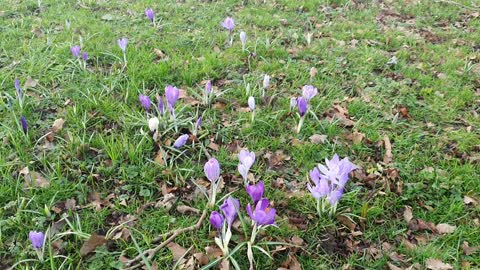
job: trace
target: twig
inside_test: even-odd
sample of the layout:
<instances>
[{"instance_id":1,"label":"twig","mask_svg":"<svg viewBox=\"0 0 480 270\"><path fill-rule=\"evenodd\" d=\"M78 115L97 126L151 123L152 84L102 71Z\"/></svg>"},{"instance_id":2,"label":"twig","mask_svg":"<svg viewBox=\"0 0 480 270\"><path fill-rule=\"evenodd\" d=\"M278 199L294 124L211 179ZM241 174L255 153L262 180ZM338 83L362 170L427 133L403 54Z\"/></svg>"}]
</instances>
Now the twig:
<instances>
[{"instance_id":1,"label":"twig","mask_svg":"<svg viewBox=\"0 0 480 270\"><path fill-rule=\"evenodd\" d=\"M163 239L168 236L170 236L154 248L149 249L144 251L140 254L134 258L126 262L124 270L132 270L141 267L146 263L141 259L147 255L147 261L151 261L154 256L158 251L166 246L171 242L178 236L186 232L193 231L199 229L201 225L205 219L207 215L208 207L206 207L203 211L201 216L197 222L197 223L191 226L175 230L161 235L155 238L153 242L157 242Z\"/></svg>"}]
</instances>

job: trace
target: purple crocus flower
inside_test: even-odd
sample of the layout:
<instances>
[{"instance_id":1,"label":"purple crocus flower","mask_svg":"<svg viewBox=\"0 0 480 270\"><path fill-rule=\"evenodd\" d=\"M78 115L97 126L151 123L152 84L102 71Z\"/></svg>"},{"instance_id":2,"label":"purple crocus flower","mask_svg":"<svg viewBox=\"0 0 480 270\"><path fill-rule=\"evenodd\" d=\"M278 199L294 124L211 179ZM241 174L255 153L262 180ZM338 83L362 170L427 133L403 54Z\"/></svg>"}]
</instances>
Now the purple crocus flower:
<instances>
[{"instance_id":1,"label":"purple crocus flower","mask_svg":"<svg viewBox=\"0 0 480 270\"><path fill-rule=\"evenodd\" d=\"M216 211L213 211L210 216L210 222L211 224L215 229L220 230L223 226L225 219L223 215Z\"/></svg>"},{"instance_id":2,"label":"purple crocus flower","mask_svg":"<svg viewBox=\"0 0 480 270\"><path fill-rule=\"evenodd\" d=\"M238 166L238 170L244 179L247 179L248 173L255 160L255 153L247 150L242 149L238 155L239 160L240 162Z\"/></svg>"},{"instance_id":3,"label":"purple crocus flower","mask_svg":"<svg viewBox=\"0 0 480 270\"><path fill-rule=\"evenodd\" d=\"M26 133L28 132L28 125L25 117L22 115L20 119L20 121L22 128L25 134Z\"/></svg>"},{"instance_id":4,"label":"purple crocus flower","mask_svg":"<svg viewBox=\"0 0 480 270\"><path fill-rule=\"evenodd\" d=\"M88 55L87 52L83 52L82 54L82 58L85 63L88 59Z\"/></svg>"},{"instance_id":5,"label":"purple crocus flower","mask_svg":"<svg viewBox=\"0 0 480 270\"><path fill-rule=\"evenodd\" d=\"M175 148L179 148L185 145L189 137L189 135L188 134L184 134L177 138L178 139L174 142L173 147Z\"/></svg>"},{"instance_id":6,"label":"purple crocus flower","mask_svg":"<svg viewBox=\"0 0 480 270\"><path fill-rule=\"evenodd\" d=\"M297 100L297 104L299 113L301 117L303 117L307 111L308 105L306 99L303 97L298 97Z\"/></svg>"},{"instance_id":7,"label":"purple crocus flower","mask_svg":"<svg viewBox=\"0 0 480 270\"><path fill-rule=\"evenodd\" d=\"M253 213L250 204L248 204L246 208L247 212L252 220L255 221L257 225L270 225L275 223L275 218L276 210L270 206L268 199L264 198L257 202Z\"/></svg>"},{"instance_id":8,"label":"purple crocus flower","mask_svg":"<svg viewBox=\"0 0 480 270\"><path fill-rule=\"evenodd\" d=\"M145 12L146 17L153 22L155 17L155 15L153 9L149 8L150 9L146 9Z\"/></svg>"},{"instance_id":9,"label":"purple crocus flower","mask_svg":"<svg viewBox=\"0 0 480 270\"><path fill-rule=\"evenodd\" d=\"M220 208L222 211L227 221L229 228L236 218L238 214L238 210L240 209L240 205L239 200L232 197L228 197L230 198L226 199Z\"/></svg>"},{"instance_id":10,"label":"purple crocus flower","mask_svg":"<svg viewBox=\"0 0 480 270\"><path fill-rule=\"evenodd\" d=\"M197 132L200 127L202 123L202 117L200 116L197 120L195 126L195 130L196 128Z\"/></svg>"},{"instance_id":11,"label":"purple crocus flower","mask_svg":"<svg viewBox=\"0 0 480 270\"><path fill-rule=\"evenodd\" d=\"M158 96L158 105L157 105L159 113L160 113L162 116L165 112L164 102L162 96Z\"/></svg>"},{"instance_id":12,"label":"purple crocus flower","mask_svg":"<svg viewBox=\"0 0 480 270\"><path fill-rule=\"evenodd\" d=\"M328 198L329 202L331 205L335 205L341 198L343 195L343 188L339 189L338 189L331 192Z\"/></svg>"},{"instance_id":13,"label":"purple crocus flower","mask_svg":"<svg viewBox=\"0 0 480 270\"><path fill-rule=\"evenodd\" d=\"M247 36L246 38L246 34L243 30L241 33L240 31L240 38L242 45L242 49L245 50L246 40Z\"/></svg>"},{"instance_id":14,"label":"purple crocus flower","mask_svg":"<svg viewBox=\"0 0 480 270\"><path fill-rule=\"evenodd\" d=\"M72 46L70 50L73 56L75 57L79 57L81 48L79 47L81 46L76 45L78 46Z\"/></svg>"},{"instance_id":15,"label":"purple crocus flower","mask_svg":"<svg viewBox=\"0 0 480 270\"><path fill-rule=\"evenodd\" d=\"M313 197L318 200L318 199L327 197L327 196L330 192L330 186L327 180L322 176L321 176L319 171L316 167L314 169L310 171L310 177L314 183L315 184L313 187L309 184L307 184L307 187L312 194Z\"/></svg>"},{"instance_id":16,"label":"purple crocus flower","mask_svg":"<svg viewBox=\"0 0 480 270\"><path fill-rule=\"evenodd\" d=\"M290 109L293 110L297 105L297 98L295 97L291 97L290 100Z\"/></svg>"},{"instance_id":17,"label":"purple crocus flower","mask_svg":"<svg viewBox=\"0 0 480 270\"><path fill-rule=\"evenodd\" d=\"M262 181L255 185L247 185L246 188L246 192L248 193L252 200L255 205L261 198L262 200L263 193L264 195L265 187L263 181Z\"/></svg>"},{"instance_id":18,"label":"purple crocus flower","mask_svg":"<svg viewBox=\"0 0 480 270\"><path fill-rule=\"evenodd\" d=\"M233 18L229 17L227 17L221 24L224 28L231 32L232 32L235 26L235 22Z\"/></svg>"},{"instance_id":19,"label":"purple crocus flower","mask_svg":"<svg viewBox=\"0 0 480 270\"><path fill-rule=\"evenodd\" d=\"M303 98L305 98L308 103L316 94L317 96L318 90L314 86L310 85L306 85L302 87L302 94Z\"/></svg>"},{"instance_id":20,"label":"purple crocus flower","mask_svg":"<svg viewBox=\"0 0 480 270\"><path fill-rule=\"evenodd\" d=\"M22 94L21 86L20 85L20 81L17 79L15 79L14 84L14 86L19 96L23 95Z\"/></svg>"},{"instance_id":21,"label":"purple crocus flower","mask_svg":"<svg viewBox=\"0 0 480 270\"><path fill-rule=\"evenodd\" d=\"M255 100L253 96L250 96L248 99L248 105L251 111L254 111L255 109Z\"/></svg>"},{"instance_id":22,"label":"purple crocus flower","mask_svg":"<svg viewBox=\"0 0 480 270\"><path fill-rule=\"evenodd\" d=\"M169 85L165 87L165 94L167 101L168 104L173 108L179 97L179 90L178 88L171 85Z\"/></svg>"},{"instance_id":23,"label":"purple crocus flower","mask_svg":"<svg viewBox=\"0 0 480 270\"><path fill-rule=\"evenodd\" d=\"M34 249L42 249L44 244L44 240L45 236L43 232L31 231L29 233L29 239Z\"/></svg>"},{"instance_id":24,"label":"purple crocus flower","mask_svg":"<svg viewBox=\"0 0 480 270\"><path fill-rule=\"evenodd\" d=\"M205 87L205 91L207 95L211 93L212 89L212 83L209 79L206 83Z\"/></svg>"},{"instance_id":25,"label":"purple crocus flower","mask_svg":"<svg viewBox=\"0 0 480 270\"><path fill-rule=\"evenodd\" d=\"M143 108L148 111L150 111L151 103L150 98L148 96L141 94L139 95L139 99Z\"/></svg>"},{"instance_id":26,"label":"purple crocus flower","mask_svg":"<svg viewBox=\"0 0 480 270\"><path fill-rule=\"evenodd\" d=\"M204 172L208 180L209 180L213 183L217 181L220 176L220 166L218 160L214 158L212 158L208 160L208 161L204 166Z\"/></svg>"},{"instance_id":27,"label":"purple crocus flower","mask_svg":"<svg viewBox=\"0 0 480 270\"><path fill-rule=\"evenodd\" d=\"M318 168L323 176L328 179L335 184L344 187L348 179L349 173L358 168L355 164L351 163L347 157L341 160L336 153L331 160L325 159L325 166L321 164L318 164Z\"/></svg>"},{"instance_id":28,"label":"purple crocus flower","mask_svg":"<svg viewBox=\"0 0 480 270\"><path fill-rule=\"evenodd\" d=\"M117 41L118 45L121 49L124 54L126 53L126 48L128 44L128 39L127 39L124 37L123 37Z\"/></svg>"},{"instance_id":29,"label":"purple crocus flower","mask_svg":"<svg viewBox=\"0 0 480 270\"><path fill-rule=\"evenodd\" d=\"M265 74L263 80L263 88L266 89L269 87L270 81L271 76L270 78L270 76Z\"/></svg>"}]
</instances>

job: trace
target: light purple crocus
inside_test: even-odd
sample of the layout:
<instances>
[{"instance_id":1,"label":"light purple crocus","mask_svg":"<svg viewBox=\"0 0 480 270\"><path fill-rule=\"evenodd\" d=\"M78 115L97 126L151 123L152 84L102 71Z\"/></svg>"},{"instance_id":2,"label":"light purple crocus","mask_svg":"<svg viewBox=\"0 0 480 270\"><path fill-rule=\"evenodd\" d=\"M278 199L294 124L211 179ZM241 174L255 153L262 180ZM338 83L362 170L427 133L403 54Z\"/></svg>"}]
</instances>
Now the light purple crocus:
<instances>
[{"instance_id":1,"label":"light purple crocus","mask_svg":"<svg viewBox=\"0 0 480 270\"><path fill-rule=\"evenodd\" d=\"M307 184L307 188L311 193L314 198L318 200L319 199L327 197L329 194L331 189L327 179L320 175L319 169L315 168L314 169L310 171L310 177L314 183L315 184L313 187L309 184Z\"/></svg>"},{"instance_id":2,"label":"light purple crocus","mask_svg":"<svg viewBox=\"0 0 480 270\"><path fill-rule=\"evenodd\" d=\"M252 200L254 204L255 204L262 199L265 189L265 187L263 181L262 181L255 185L247 185L246 188L246 192L248 193Z\"/></svg>"},{"instance_id":3,"label":"light purple crocus","mask_svg":"<svg viewBox=\"0 0 480 270\"><path fill-rule=\"evenodd\" d=\"M213 183L214 183L219 179L220 175L220 166L218 160L214 158L212 158L208 160L208 161L204 166L204 172L208 180L209 180Z\"/></svg>"},{"instance_id":4,"label":"light purple crocus","mask_svg":"<svg viewBox=\"0 0 480 270\"><path fill-rule=\"evenodd\" d=\"M73 56L77 58L78 56L79 58L81 48L79 47L81 46L76 45L78 46L72 46L70 50Z\"/></svg>"},{"instance_id":5,"label":"light purple crocus","mask_svg":"<svg viewBox=\"0 0 480 270\"><path fill-rule=\"evenodd\" d=\"M270 83L270 78L271 78L270 76L265 74L263 80L263 88L266 89L269 87Z\"/></svg>"},{"instance_id":6,"label":"light purple crocus","mask_svg":"<svg viewBox=\"0 0 480 270\"><path fill-rule=\"evenodd\" d=\"M240 205L239 200L232 197L228 197L230 198L226 199L220 208L222 211L226 219L228 226L230 227L238 215L238 210L240 209Z\"/></svg>"},{"instance_id":7,"label":"light purple crocus","mask_svg":"<svg viewBox=\"0 0 480 270\"><path fill-rule=\"evenodd\" d=\"M31 231L29 233L29 239L34 249L42 249L44 244L44 240L45 236L43 232Z\"/></svg>"},{"instance_id":8,"label":"light purple crocus","mask_svg":"<svg viewBox=\"0 0 480 270\"><path fill-rule=\"evenodd\" d=\"M216 211L213 211L210 216L210 222L211 224L215 229L220 230L223 226L225 219L223 215Z\"/></svg>"},{"instance_id":9,"label":"light purple crocus","mask_svg":"<svg viewBox=\"0 0 480 270\"><path fill-rule=\"evenodd\" d=\"M228 17L221 23L222 27L223 27L229 31L232 32L235 26L235 22L233 18L229 17Z\"/></svg>"},{"instance_id":10,"label":"light purple crocus","mask_svg":"<svg viewBox=\"0 0 480 270\"><path fill-rule=\"evenodd\" d=\"M317 95L318 91L314 86L310 85L306 85L302 87L302 94L303 98L305 98L308 103L313 97Z\"/></svg>"},{"instance_id":11,"label":"light purple crocus","mask_svg":"<svg viewBox=\"0 0 480 270\"><path fill-rule=\"evenodd\" d=\"M202 123L202 117L200 116L197 120L195 124L195 129L198 131Z\"/></svg>"},{"instance_id":12,"label":"light purple crocus","mask_svg":"<svg viewBox=\"0 0 480 270\"><path fill-rule=\"evenodd\" d=\"M28 126L26 118L22 115L20 118L20 122L23 130L25 134L26 133L28 132Z\"/></svg>"},{"instance_id":13,"label":"light purple crocus","mask_svg":"<svg viewBox=\"0 0 480 270\"><path fill-rule=\"evenodd\" d=\"M162 115L165 113L165 108L163 98L162 96L158 96L158 105L157 105L159 113Z\"/></svg>"},{"instance_id":14,"label":"light purple crocus","mask_svg":"<svg viewBox=\"0 0 480 270\"><path fill-rule=\"evenodd\" d=\"M253 96L250 96L248 99L248 105L251 111L254 111L255 109L255 100Z\"/></svg>"},{"instance_id":15,"label":"light purple crocus","mask_svg":"<svg viewBox=\"0 0 480 270\"><path fill-rule=\"evenodd\" d=\"M88 55L87 52L83 52L82 54L82 58L85 63L88 59Z\"/></svg>"},{"instance_id":16,"label":"light purple crocus","mask_svg":"<svg viewBox=\"0 0 480 270\"><path fill-rule=\"evenodd\" d=\"M124 54L126 53L126 48L128 44L128 39L124 37L123 37L117 41L118 45L121 49Z\"/></svg>"},{"instance_id":17,"label":"light purple crocus","mask_svg":"<svg viewBox=\"0 0 480 270\"><path fill-rule=\"evenodd\" d=\"M321 174L335 184L339 185L343 187L348 180L349 174L354 170L358 168L356 165L349 161L348 157L341 160L336 153L331 160L325 159L325 166L321 164L317 164Z\"/></svg>"},{"instance_id":18,"label":"light purple crocus","mask_svg":"<svg viewBox=\"0 0 480 270\"><path fill-rule=\"evenodd\" d=\"M185 145L189 137L189 135L188 134L184 134L177 138L178 139L174 142L173 147L175 148L179 148Z\"/></svg>"},{"instance_id":19,"label":"light purple crocus","mask_svg":"<svg viewBox=\"0 0 480 270\"><path fill-rule=\"evenodd\" d=\"M295 97L291 97L290 100L290 110L293 110L297 105L297 98Z\"/></svg>"},{"instance_id":20,"label":"light purple crocus","mask_svg":"<svg viewBox=\"0 0 480 270\"><path fill-rule=\"evenodd\" d=\"M141 94L139 95L139 99L143 108L147 111L150 111L151 103L150 98L148 96Z\"/></svg>"},{"instance_id":21,"label":"light purple crocus","mask_svg":"<svg viewBox=\"0 0 480 270\"><path fill-rule=\"evenodd\" d=\"M15 79L14 84L14 86L16 90L18 95L21 96L22 96L23 92L22 92L19 79Z\"/></svg>"},{"instance_id":22,"label":"light purple crocus","mask_svg":"<svg viewBox=\"0 0 480 270\"><path fill-rule=\"evenodd\" d=\"M299 113L301 117L303 117L307 111L308 108L308 104L305 98L303 97L298 97L297 100L297 104Z\"/></svg>"},{"instance_id":23,"label":"light purple crocus","mask_svg":"<svg viewBox=\"0 0 480 270\"><path fill-rule=\"evenodd\" d=\"M179 97L179 90L178 88L171 85L169 85L165 87L165 94L167 101L168 104L173 108L174 108L175 104L177 101Z\"/></svg>"},{"instance_id":24,"label":"light purple crocus","mask_svg":"<svg viewBox=\"0 0 480 270\"><path fill-rule=\"evenodd\" d=\"M252 211L251 206L249 203L246 208L247 212L250 217L256 224L260 226L265 225L270 225L275 223L275 218L276 210L270 206L270 201L269 203L268 199L264 198L257 202L254 211Z\"/></svg>"},{"instance_id":25,"label":"light purple crocus","mask_svg":"<svg viewBox=\"0 0 480 270\"><path fill-rule=\"evenodd\" d=\"M209 80L208 80L205 85L205 91L207 95L211 93L212 89L212 82Z\"/></svg>"},{"instance_id":26,"label":"light purple crocus","mask_svg":"<svg viewBox=\"0 0 480 270\"><path fill-rule=\"evenodd\" d=\"M246 34L243 30L241 33L240 31L240 38L242 45L242 50L245 50L246 44Z\"/></svg>"},{"instance_id":27,"label":"light purple crocus","mask_svg":"<svg viewBox=\"0 0 480 270\"><path fill-rule=\"evenodd\" d=\"M155 15L153 9L149 8L150 9L146 9L145 12L146 17L153 22L155 17Z\"/></svg>"},{"instance_id":28,"label":"light purple crocus","mask_svg":"<svg viewBox=\"0 0 480 270\"><path fill-rule=\"evenodd\" d=\"M238 155L239 161L238 170L239 172L242 176L244 180L246 180L248 175L248 172L253 164L255 160L255 153L247 150L242 149Z\"/></svg>"}]
</instances>

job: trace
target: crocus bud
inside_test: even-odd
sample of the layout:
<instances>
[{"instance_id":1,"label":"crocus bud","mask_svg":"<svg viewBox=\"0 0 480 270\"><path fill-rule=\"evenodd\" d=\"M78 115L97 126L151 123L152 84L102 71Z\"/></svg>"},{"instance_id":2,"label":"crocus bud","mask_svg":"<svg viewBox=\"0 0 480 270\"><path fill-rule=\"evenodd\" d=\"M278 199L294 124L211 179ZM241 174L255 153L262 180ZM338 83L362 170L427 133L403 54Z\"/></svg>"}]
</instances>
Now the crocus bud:
<instances>
[{"instance_id":1,"label":"crocus bud","mask_svg":"<svg viewBox=\"0 0 480 270\"><path fill-rule=\"evenodd\" d=\"M297 100L298 110L301 117L303 117L305 114L307 110L308 106L307 101L302 97L298 97Z\"/></svg>"},{"instance_id":2,"label":"crocus bud","mask_svg":"<svg viewBox=\"0 0 480 270\"><path fill-rule=\"evenodd\" d=\"M22 128L25 134L26 133L28 132L28 125L25 117L23 116L21 116L20 121Z\"/></svg>"},{"instance_id":3,"label":"crocus bud","mask_svg":"<svg viewBox=\"0 0 480 270\"><path fill-rule=\"evenodd\" d=\"M159 124L159 119L157 117L153 117L148 120L148 123L150 131L153 131L151 132L158 130Z\"/></svg>"},{"instance_id":4,"label":"crocus bud","mask_svg":"<svg viewBox=\"0 0 480 270\"><path fill-rule=\"evenodd\" d=\"M297 98L295 97L291 97L290 100L290 109L293 110L297 105Z\"/></svg>"},{"instance_id":5,"label":"crocus bud","mask_svg":"<svg viewBox=\"0 0 480 270\"><path fill-rule=\"evenodd\" d=\"M217 181L220 176L220 166L218 160L214 159L216 158L211 158L204 166L204 172L208 180L209 180L212 182L213 182Z\"/></svg>"},{"instance_id":6,"label":"crocus bud","mask_svg":"<svg viewBox=\"0 0 480 270\"><path fill-rule=\"evenodd\" d=\"M242 44L242 48L245 49L246 41L246 34L243 30L241 33L240 31L240 39Z\"/></svg>"},{"instance_id":7,"label":"crocus bud","mask_svg":"<svg viewBox=\"0 0 480 270\"><path fill-rule=\"evenodd\" d=\"M224 214L228 224L230 227L238 215L238 211L240 207L240 204L238 200L232 197L228 197L230 198L226 199L220 208Z\"/></svg>"},{"instance_id":8,"label":"crocus bud","mask_svg":"<svg viewBox=\"0 0 480 270\"><path fill-rule=\"evenodd\" d=\"M244 164L249 170L253 164L255 160L255 154L253 151L251 152L247 150L242 149L238 155L238 156L240 163Z\"/></svg>"},{"instance_id":9,"label":"crocus bud","mask_svg":"<svg viewBox=\"0 0 480 270\"><path fill-rule=\"evenodd\" d=\"M212 84L210 80L209 79L206 83L205 87L205 91L207 95L211 93L212 88Z\"/></svg>"},{"instance_id":10,"label":"crocus bud","mask_svg":"<svg viewBox=\"0 0 480 270\"><path fill-rule=\"evenodd\" d=\"M268 88L270 81L271 76L270 78L270 76L265 74L263 80L263 87L264 89Z\"/></svg>"},{"instance_id":11,"label":"crocus bud","mask_svg":"<svg viewBox=\"0 0 480 270\"><path fill-rule=\"evenodd\" d=\"M199 117L196 122L195 127L195 128L197 131L200 127L202 123L202 117Z\"/></svg>"},{"instance_id":12,"label":"crocus bud","mask_svg":"<svg viewBox=\"0 0 480 270\"><path fill-rule=\"evenodd\" d=\"M88 55L87 52L83 52L82 54L82 58L85 63L88 59Z\"/></svg>"},{"instance_id":13,"label":"crocus bud","mask_svg":"<svg viewBox=\"0 0 480 270\"><path fill-rule=\"evenodd\" d=\"M177 138L178 139L174 142L173 147L175 148L179 148L185 145L189 137L189 135L188 134L184 134Z\"/></svg>"},{"instance_id":14,"label":"crocus bud","mask_svg":"<svg viewBox=\"0 0 480 270\"><path fill-rule=\"evenodd\" d=\"M154 20L155 15L153 9L149 8L150 9L146 9L145 12L146 17L153 22Z\"/></svg>"},{"instance_id":15,"label":"crocus bud","mask_svg":"<svg viewBox=\"0 0 480 270\"><path fill-rule=\"evenodd\" d=\"M174 108L175 104L177 101L179 97L179 92L178 88L171 85L169 85L165 87L165 94L167 101L168 104L173 108Z\"/></svg>"},{"instance_id":16,"label":"crocus bud","mask_svg":"<svg viewBox=\"0 0 480 270\"><path fill-rule=\"evenodd\" d=\"M165 109L164 102L162 96L158 96L158 105L157 105L159 113L162 115L165 113Z\"/></svg>"},{"instance_id":17,"label":"crocus bud","mask_svg":"<svg viewBox=\"0 0 480 270\"><path fill-rule=\"evenodd\" d=\"M34 249L42 249L44 244L44 240L45 236L43 232L31 231L29 233L29 239Z\"/></svg>"},{"instance_id":18,"label":"crocus bud","mask_svg":"<svg viewBox=\"0 0 480 270\"><path fill-rule=\"evenodd\" d=\"M126 48L128 44L128 39L127 39L124 37L122 38L117 41L118 45L121 49L124 54L126 53Z\"/></svg>"},{"instance_id":19,"label":"crocus bud","mask_svg":"<svg viewBox=\"0 0 480 270\"><path fill-rule=\"evenodd\" d=\"M15 79L14 84L14 86L19 96L23 95L22 94L22 92L19 80L17 79Z\"/></svg>"},{"instance_id":20,"label":"crocus bud","mask_svg":"<svg viewBox=\"0 0 480 270\"><path fill-rule=\"evenodd\" d=\"M81 46L72 46L70 50L71 50L72 55L75 57L79 57L81 48L79 47Z\"/></svg>"},{"instance_id":21,"label":"crocus bud","mask_svg":"<svg viewBox=\"0 0 480 270\"><path fill-rule=\"evenodd\" d=\"M223 226L225 218L219 212L215 211L213 211L210 216L210 222L213 227L218 230L220 230Z\"/></svg>"},{"instance_id":22,"label":"crocus bud","mask_svg":"<svg viewBox=\"0 0 480 270\"><path fill-rule=\"evenodd\" d=\"M223 27L227 30L231 32L232 32L235 26L235 22L233 18L229 17L228 17L221 23L222 27Z\"/></svg>"},{"instance_id":23,"label":"crocus bud","mask_svg":"<svg viewBox=\"0 0 480 270\"><path fill-rule=\"evenodd\" d=\"M253 96L250 96L248 99L248 104L251 111L254 111L255 109L255 100Z\"/></svg>"},{"instance_id":24,"label":"crocus bud","mask_svg":"<svg viewBox=\"0 0 480 270\"><path fill-rule=\"evenodd\" d=\"M143 108L148 111L150 110L151 102L149 97L145 95L141 94L139 95L139 99Z\"/></svg>"},{"instance_id":25,"label":"crocus bud","mask_svg":"<svg viewBox=\"0 0 480 270\"><path fill-rule=\"evenodd\" d=\"M246 191L249 195L254 203L255 204L261 199L264 193L265 189L264 183L262 182L260 182L256 185L247 185L246 187Z\"/></svg>"}]
</instances>

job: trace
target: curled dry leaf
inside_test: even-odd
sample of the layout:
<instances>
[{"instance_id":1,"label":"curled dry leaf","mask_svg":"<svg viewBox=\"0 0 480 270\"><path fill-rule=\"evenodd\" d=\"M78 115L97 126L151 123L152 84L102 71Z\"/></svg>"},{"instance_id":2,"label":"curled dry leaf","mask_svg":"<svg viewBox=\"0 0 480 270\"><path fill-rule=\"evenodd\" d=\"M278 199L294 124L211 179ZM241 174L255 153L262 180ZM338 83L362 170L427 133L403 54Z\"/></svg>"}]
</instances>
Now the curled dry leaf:
<instances>
[{"instance_id":1,"label":"curled dry leaf","mask_svg":"<svg viewBox=\"0 0 480 270\"><path fill-rule=\"evenodd\" d=\"M313 134L315 135L310 136L309 138L312 143L317 144L321 144L325 143L325 142L327 139L327 135Z\"/></svg>"},{"instance_id":2,"label":"curled dry leaf","mask_svg":"<svg viewBox=\"0 0 480 270\"><path fill-rule=\"evenodd\" d=\"M61 118L55 120L52 126L52 132L57 133L63 129L63 126L65 122L65 120Z\"/></svg>"},{"instance_id":3,"label":"curled dry leaf","mask_svg":"<svg viewBox=\"0 0 480 270\"><path fill-rule=\"evenodd\" d=\"M474 254L478 249L479 251L479 247L478 246L472 247L470 247L468 242L464 241L462 245L462 249L464 253L464 254L468 256Z\"/></svg>"},{"instance_id":4,"label":"curled dry leaf","mask_svg":"<svg viewBox=\"0 0 480 270\"><path fill-rule=\"evenodd\" d=\"M169 193L169 194L164 195L163 199L155 204L155 208L164 208L168 211L172 208L175 198L176 198L174 194Z\"/></svg>"},{"instance_id":5,"label":"curled dry leaf","mask_svg":"<svg viewBox=\"0 0 480 270\"><path fill-rule=\"evenodd\" d=\"M170 242L167 246L172 253L174 262L175 261L177 261L184 256L187 251L185 248L174 242Z\"/></svg>"},{"instance_id":6,"label":"curled dry leaf","mask_svg":"<svg viewBox=\"0 0 480 270\"><path fill-rule=\"evenodd\" d=\"M456 228L457 227L447 224L443 223L441 224L436 225L436 230L437 228L438 233L443 234L450 234L454 232Z\"/></svg>"},{"instance_id":7,"label":"curled dry leaf","mask_svg":"<svg viewBox=\"0 0 480 270\"><path fill-rule=\"evenodd\" d=\"M39 173L34 171L30 171L28 167L24 167L19 173L24 176L25 180L25 186L26 188L31 187L38 187L42 188L50 186L49 185L49 181Z\"/></svg>"},{"instance_id":8,"label":"curled dry leaf","mask_svg":"<svg viewBox=\"0 0 480 270\"><path fill-rule=\"evenodd\" d=\"M37 86L38 80L33 79L30 77L28 77L24 85L24 88L35 88Z\"/></svg>"},{"instance_id":9,"label":"curled dry leaf","mask_svg":"<svg viewBox=\"0 0 480 270\"><path fill-rule=\"evenodd\" d=\"M392 147L389 137L386 135L385 134L383 141L384 141L385 151L384 160L383 160L385 164L390 164L392 161L393 160Z\"/></svg>"},{"instance_id":10,"label":"curled dry leaf","mask_svg":"<svg viewBox=\"0 0 480 270\"><path fill-rule=\"evenodd\" d=\"M468 205L472 204L473 205L477 205L477 201L473 198L468 196L464 196L463 203L464 201L464 204Z\"/></svg>"},{"instance_id":11,"label":"curled dry leaf","mask_svg":"<svg viewBox=\"0 0 480 270\"><path fill-rule=\"evenodd\" d=\"M432 258L428 259L427 258L426 265L427 269L436 270L449 270L454 268L449 264L443 263L442 261L435 259L430 259Z\"/></svg>"},{"instance_id":12,"label":"curled dry leaf","mask_svg":"<svg viewBox=\"0 0 480 270\"><path fill-rule=\"evenodd\" d=\"M94 251L97 247L102 245L106 243L107 241L104 236L93 233L90 237L82 246L80 250L80 255L83 257Z\"/></svg>"},{"instance_id":13,"label":"curled dry leaf","mask_svg":"<svg viewBox=\"0 0 480 270\"><path fill-rule=\"evenodd\" d=\"M413 217L412 208L410 206L405 206L405 209L403 213L404 220L409 224Z\"/></svg>"},{"instance_id":14,"label":"curled dry leaf","mask_svg":"<svg viewBox=\"0 0 480 270\"><path fill-rule=\"evenodd\" d=\"M184 214L191 213L196 214L200 214L200 210L197 209L186 205L178 205L176 209L179 213Z\"/></svg>"}]
</instances>

